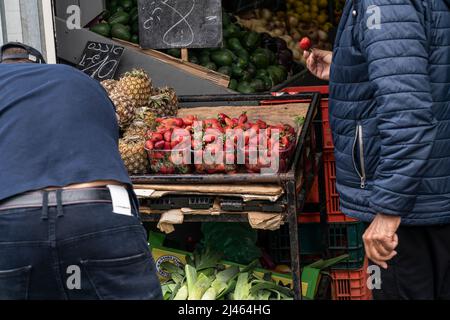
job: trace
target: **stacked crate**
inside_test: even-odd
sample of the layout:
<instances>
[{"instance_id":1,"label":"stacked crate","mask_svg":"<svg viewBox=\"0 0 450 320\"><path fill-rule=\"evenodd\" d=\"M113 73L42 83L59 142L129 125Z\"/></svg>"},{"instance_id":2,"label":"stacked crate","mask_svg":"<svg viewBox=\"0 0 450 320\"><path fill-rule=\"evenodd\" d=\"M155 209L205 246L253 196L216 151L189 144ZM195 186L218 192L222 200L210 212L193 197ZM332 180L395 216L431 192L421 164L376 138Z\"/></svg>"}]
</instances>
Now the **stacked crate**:
<instances>
[{"instance_id":1,"label":"stacked crate","mask_svg":"<svg viewBox=\"0 0 450 320\"><path fill-rule=\"evenodd\" d=\"M339 196L336 190L336 171L333 142L329 120L328 99L328 87L304 87L300 88L291 88L284 90L288 93L310 91L320 91L324 97L321 102L323 151L322 157L323 161L325 192L325 202L327 221L326 227L320 224L320 214L316 212L302 212L299 216L299 233L302 262L303 266L316 260L326 253L330 257L348 254L349 258L344 262L334 266L330 272L332 280L332 296L334 300L371 300L371 292L367 286L367 265L362 238L365 228L364 224L346 216L340 211ZM273 235L271 252L275 255L278 263L287 263L289 256L288 246L284 243L286 230L281 229L279 233ZM318 178L307 196L307 207L312 207L311 202L316 203L320 208L320 198Z\"/></svg>"}]
</instances>

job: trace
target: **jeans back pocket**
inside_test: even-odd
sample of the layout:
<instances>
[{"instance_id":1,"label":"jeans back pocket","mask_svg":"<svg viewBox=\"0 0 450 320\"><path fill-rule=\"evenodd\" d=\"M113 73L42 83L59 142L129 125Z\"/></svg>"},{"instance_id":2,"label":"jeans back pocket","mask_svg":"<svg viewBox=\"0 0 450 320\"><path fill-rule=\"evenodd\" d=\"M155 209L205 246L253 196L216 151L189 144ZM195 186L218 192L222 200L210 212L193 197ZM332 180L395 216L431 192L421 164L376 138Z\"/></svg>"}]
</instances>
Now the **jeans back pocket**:
<instances>
[{"instance_id":1,"label":"jeans back pocket","mask_svg":"<svg viewBox=\"0 0 450 320\"><path fill-rule=\"evenodd\" d=\"M159 281L157 277L153 259L149 253L145 252L137 255L122 258L99 260L87 260L81 261L84 270L99 299L106 300L144 300L161 299L161 289Z\"/></svg>"},{"instance_id":2,"label":"jeans back pocket","mask_svg":"<svg viewBox=\"0 0 450 320\"><path fill-rule=\"evenodd\" d=\"M0 300L27 300L28 298L29 283L32 266L27 266L22 268L0 271Z\"/></svg>"}]
</instances>

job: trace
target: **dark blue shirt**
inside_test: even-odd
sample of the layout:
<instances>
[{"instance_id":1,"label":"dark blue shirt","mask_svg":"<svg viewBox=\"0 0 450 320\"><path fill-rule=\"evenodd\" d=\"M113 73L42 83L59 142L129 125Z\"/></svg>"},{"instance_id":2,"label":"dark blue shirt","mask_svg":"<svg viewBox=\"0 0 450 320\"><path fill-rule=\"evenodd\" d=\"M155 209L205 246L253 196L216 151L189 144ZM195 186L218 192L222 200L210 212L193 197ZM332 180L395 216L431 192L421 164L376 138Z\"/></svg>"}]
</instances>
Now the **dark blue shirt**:
<instances>
[{"instance_id":1,"label":"dark blue shirt","mask_svg":"<svg viewBox=\"0 0 450 320\"><path fill-rule=\"evenodd\" d=\"M98 82L72 67L61 65L13 64L0 64L0 200L29 191L50 187L62 187L72 184L90 182L100 180L114 180L127 184L131 183L118 150L119 131L114 108L105 91Z\"/></svg>"}]
</instances>

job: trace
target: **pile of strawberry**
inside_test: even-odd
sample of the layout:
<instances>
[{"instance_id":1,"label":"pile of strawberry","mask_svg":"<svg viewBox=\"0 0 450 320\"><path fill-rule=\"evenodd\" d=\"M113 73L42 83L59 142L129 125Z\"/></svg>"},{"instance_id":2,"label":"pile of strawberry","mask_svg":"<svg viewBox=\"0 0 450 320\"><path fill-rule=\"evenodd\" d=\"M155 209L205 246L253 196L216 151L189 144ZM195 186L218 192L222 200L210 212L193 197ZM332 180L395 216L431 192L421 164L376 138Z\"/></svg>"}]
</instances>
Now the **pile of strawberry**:
<instances>
[{"instance_id":1,"label":"pile of strawberry","mask_svg":"<svg viewBox=\"0 0 450 320\"><path fill-rule=\"evenodd\" d=\"M147 150L149 158L151 171L154 173L167 174L182 173L189 173L191 170L190 158L186 159L185 149L189 146L185 143L191 140L192 126L197 117L189 116L183 119L179 118L160 118L155 121L158 123L156 130L147 132L146 137L145 149Z\"/></svg>"},{"instance_id":2,"label":"pile of strawberry","mask_svg":"<svg viewBox=\"0 0 450 320\"><path fill-rule=\"evenodd\" d=\"M289 159L292 155L296 140L296 130L291 126L286 124L270 125L260 119L255 122L249 122L246 112L236 118L232 118L222 112L217 118L198 121L196 117L191 115L184 118L171 118L157 119L158 126L156 130L148 132L145 146L149 156L152 172L161 174L188 173L193 165L195 172L206 174L222 173L233 174L238 172L240 167L249 173L260 173L262 168L267 168L271 166L272 156L279 157L279 172L287 170ZM279 140L271 139L273 133L276 129L279 133ZM243 134L243 143L239 141L238 134ZM261 155L260 138L264 149ZM186 158L187 153L191 155L191 159ZM256 153L256 158L250 157ZM276 154L272 154L273 149Z\"/></svg>"}]
</instances>

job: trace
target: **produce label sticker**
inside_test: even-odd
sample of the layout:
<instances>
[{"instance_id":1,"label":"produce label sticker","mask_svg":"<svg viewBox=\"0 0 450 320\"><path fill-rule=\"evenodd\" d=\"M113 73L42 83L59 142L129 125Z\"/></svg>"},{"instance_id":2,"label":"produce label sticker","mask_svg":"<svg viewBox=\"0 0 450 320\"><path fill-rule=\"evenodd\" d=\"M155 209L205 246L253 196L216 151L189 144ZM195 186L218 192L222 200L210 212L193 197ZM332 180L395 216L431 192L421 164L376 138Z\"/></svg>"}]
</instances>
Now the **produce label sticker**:
<instances>
[{"instance_id":1,"label":"produce label sticker","mask_svg":"<svg viewBox=\"0 0 450 320\"><path fill-rule=\"evenodd\" d=\"M113 207L113 211L114 213L123 215L132 216L131 208L131 204L129 195L125 187L114 185L108 185L108 189L110 190L112 201Z\"/></svg>"}]
</instances>

